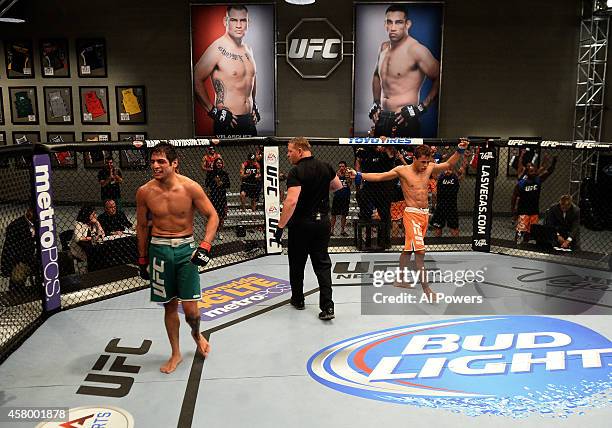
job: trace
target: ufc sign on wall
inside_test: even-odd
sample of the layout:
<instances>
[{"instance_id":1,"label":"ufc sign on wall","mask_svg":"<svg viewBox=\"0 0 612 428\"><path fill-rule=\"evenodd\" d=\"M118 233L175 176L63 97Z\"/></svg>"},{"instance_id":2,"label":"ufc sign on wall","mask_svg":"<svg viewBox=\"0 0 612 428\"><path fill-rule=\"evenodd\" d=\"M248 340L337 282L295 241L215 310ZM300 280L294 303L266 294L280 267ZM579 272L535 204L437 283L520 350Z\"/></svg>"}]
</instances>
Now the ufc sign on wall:
<instances>
[{"instance_id":1,"label":"ufc sign on wall","mask_svg":"<svg viewBox=\"0 0 612 428\"><path fill-rule=\"evenodd\" d=\"M343 37L339 30L325 18L304 18L286 35L286 60L302 78L326 78L339 66L343 59Z\"/></svg>"}]
</instances>

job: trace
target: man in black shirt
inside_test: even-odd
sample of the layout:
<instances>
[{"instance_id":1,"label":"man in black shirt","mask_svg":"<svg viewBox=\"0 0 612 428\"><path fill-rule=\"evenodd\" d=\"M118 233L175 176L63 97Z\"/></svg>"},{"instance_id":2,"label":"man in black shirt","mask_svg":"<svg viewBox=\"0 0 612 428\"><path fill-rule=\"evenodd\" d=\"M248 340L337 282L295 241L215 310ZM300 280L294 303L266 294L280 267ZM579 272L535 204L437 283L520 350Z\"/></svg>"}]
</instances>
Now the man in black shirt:
<instances>
[{"instance_id":1,"label":"man in black shirt","mask_svg":"<svg viewBox=\"0 0 612 428\"><path fill-rule=\"evenodd\" d=\"M376 208L381 221L383 224L383 232L381 237L379 237L379 244L384 248L388 248L390 244L391 218L391 204L396 182L365 182L362 186L357 199L360 208L360 212L359 216L361 220L371 220L372 216L372 207ZM367 148L358 159L357 166L357 171L368 173L380 173L389 171L395 167L395 155L391 153L390 148L381 145L374 148Z\"/></svg>"},{"instance_id":2,"label":"man in black shirt","mask_svg":"<svg viewBox=\"0 0 612 428\"><path fill-rule=\"evenodd\" d=\"M36 245L34 223L34 207L28 207L24 215L10 222L5 231L5 240L2 249L0 264L2 276L9 277L9 290L13 291L21 288L25 286L27 279L35 270L36 258Z\"/></svg>"},{"instance_id":3,"label":"man in black shirt","mask_svg":"<svg viewBox=\"0 0 612 428\"><path fill-rule=\"evenodd\" d=\"M101 200L106 201L111 199L115 201L119 209L122 210L120 184L123 182L122 173L120 169L114 167L112 155L105 158L105 164L104 168L100 169L98 173L98 178L101 188Z\"/></svg>"},{"instance_id":4,"label":"man in black shirt","mask_svg":"<svg viewBox=\"0 0 612 428\"><path fill-rule=\"evenodd\" d=\"M459 225L457 199L460 186L460 182L463 176L465 164L456 174L452 167L445 170L444 173L440 174L437 180L437 202L432 221L432 225L435 229L435 236L441 236L445 226L448 226L453 237L459 236Z\"/></svg>"},{"instance_id":5,"label":"man in black shirt","mask_svg":"<svg viewBox=\"0 0 612 428\"><path fill-rule=\"evenodd\" d=\"M97 218L102 227L106 235L121 235L127 229L132 228L132 223L127 218L124 212L117 209L116 201L112 200L107 200L105 203L105 211Z\"/></svg>"},{"instance_id":6,"label":"man in black shirt","mask_svg":"<svg viewBox=\"0 0 612 428\"><path fill-rule=\"evenodd\" d=\"M287 175L287 195L284 201L275 237L280 244L284 227L289 226L288 246L289 272L292 291L291 304L297 309L305 309L303 287L305 265L309 254L319 284L320 292L320 305L321 312L318 317L322 320L330 320L334 318L334 304L332 299L331 262L328 251L330 235L329 206L329 192L340 190L343 186L331 165L313 158L308 140L303 137L290 139L288 146L288 159L294 166Z\"/></svg>"}]
</instances>

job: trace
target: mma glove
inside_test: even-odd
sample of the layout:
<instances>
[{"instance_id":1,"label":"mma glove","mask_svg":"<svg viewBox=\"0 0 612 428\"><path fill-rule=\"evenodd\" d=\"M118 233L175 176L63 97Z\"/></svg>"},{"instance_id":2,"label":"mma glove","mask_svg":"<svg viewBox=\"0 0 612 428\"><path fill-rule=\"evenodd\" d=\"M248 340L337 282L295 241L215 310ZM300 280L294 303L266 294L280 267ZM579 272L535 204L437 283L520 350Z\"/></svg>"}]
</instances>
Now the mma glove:
<instances>
[{"instance_id":1,"label":"mma glove","mask_svg":"<svg viewBox=\"0 0 612 428\"><path fill-rule=\"evenodd\" d=\"M399 114L405 121L417 118L421 116L425 113L426 109L425 105L422 102L417 105L407 105L402 108Z\"/></svg>"},{"instance_id":2,"label":"mma glove","mask_svg":"<svg viewBox=\"0 0 612 428\"><path fill-rule=\"evenodd\" d=\"M214 106L208 113L209 117L211 117L215 122L220 124L224 129L231 127L232 123L233 115L229 109L223 108L220 109Z\"/></svg>"},{"instance_id":3,"label":"mma glove","mask_svg":"<svg viewBox=\"0 0 612 428\"><path fill-rule=\"evenodd\" d=\"M257 106L255 102L253 102L253 112L255 116L256 120L256 123L260 122L261 118L261 116Z\"/></svg>"},{"instance_id":4,"label":"mma glove","mask_svg":"<svg viewBox=\"0 0 612 428\"><path fill-rule=\"evenodd\" d=\"M374 102L368 114L369 117L372 121L376 114L380 113L381 109L381 105L377 102Z\"/></svg>"},{"instance_id":5,"label":"mma glove","mask_svg":"<svg viewBox=\"0 0 612 428\"><path fill-rule=\"evenodd\" d=\"M211 244L205 241L202 241L197 249L193 252L191 260L192 263L198 266L206 266L209 262L211 258L210 253L212 247Z\"/></svg>"},{"instance_id":6,"label":"mma glove","mask_svg":"<svg viewBox=\"0 0 612 428\"><path fill-rule=\"evenodd\" d=\"M274 233L274 239L278 244L280 247L284 229L284 228L277 227Z\"/></svg>"},{"instance_id":7,"label":"mma glove","mask_svg":"<svg viewBox=\"0 0 612 428\"><path fill-rule=\"evenodd\" d=\"M149 267L148 259L145 257L139 257L138 260L139 275L142 279L146 280L150 280L150 277L148 269Z\"/></svg>"}]
</instances>

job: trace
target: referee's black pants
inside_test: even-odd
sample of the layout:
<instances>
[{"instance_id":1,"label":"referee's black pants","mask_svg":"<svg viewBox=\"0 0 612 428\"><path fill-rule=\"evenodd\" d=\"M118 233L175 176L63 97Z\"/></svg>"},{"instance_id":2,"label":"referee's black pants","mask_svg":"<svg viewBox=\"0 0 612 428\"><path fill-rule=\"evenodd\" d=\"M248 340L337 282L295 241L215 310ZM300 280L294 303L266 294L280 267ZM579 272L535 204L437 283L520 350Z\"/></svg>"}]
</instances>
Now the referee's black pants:
<instances>
[{"instance_id":1,"label":"referee's black pants","mask_svg":"<svg viewBox=\"0 0 612 428\"><path fill-rule=\"evenodd\" d=\"M322 311L334 306L332 296L331 263L328 251L330 236L330 225L328 216L320 220L301 220L288 227L288 245L289 273L292 292L291 302L299 303L304 301L304 271L307 259L309 255L318 281L320 292L319 306Z\"/></svg>"}]
</instances>

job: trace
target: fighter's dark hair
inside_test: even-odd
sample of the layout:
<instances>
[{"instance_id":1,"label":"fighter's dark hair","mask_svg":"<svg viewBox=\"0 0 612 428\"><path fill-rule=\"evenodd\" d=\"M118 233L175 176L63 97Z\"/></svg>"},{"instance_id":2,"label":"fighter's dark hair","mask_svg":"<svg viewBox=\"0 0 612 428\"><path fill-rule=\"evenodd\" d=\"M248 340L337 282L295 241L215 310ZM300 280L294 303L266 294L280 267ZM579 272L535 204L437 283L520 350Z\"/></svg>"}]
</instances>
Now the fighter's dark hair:
<instances>
[{"instance_id":1,"label":"fighter's dark hair","mask_svg":"<svg viewBox=\"0 0 612 428\"><path fill-rule=\"evenodd\" d=\"M106 161L111 160L112 162L113 158L112 155L108 155L107 157L106 155L104 160Z\"/></svg>"},{"instance_id":2,"label":"fighter's dark hair","mask_svg":"<svg viewBox=\"0 0 612 428\"><path fill-rule=\"evenodd\" d=\"M87 205L80 208L75 221L86 224L89 223L90 219L90 215L95 211L94 207Z\"/></svg>"},{"instance_id":3,"label":"fighter's dark hair","mask_svg":"<svg viewBox=\"0 0 612 428\"><path fill-rule=\"evenodd\" d=\"M415 148L414 152L415 160L417 160L423 156L430 157L431 155L431 148L427 145L420 145Z\"/></svg>"},{"instance_id":4,"label":"fighter's dark hair","mask_svg":"<svg viewBox=\"0 0 612 428\"><path fill-rule=\"evenodd\" d=\"M151 154L164 154L169 163L172 163L173 161L178 159L178 155L175 148L172 144L165 142L160 142L152 149Z\"/></svg>"},{"instance_id":5,"label":"fighter's dark hair","mask_svg":"<svg viewBox=\"0 0 612 428\"><path fill-rule=\"evenodd\" d=\"M339 160L338 165L343 164L346 166L349 164L345 163L347 162L343 160L341 161L340 162Z\"/></svg>"},{"instance_id":6,"label":"fighter's dark hair","mask_svg":"<svg viewBox=\"0 0 612 428\"><path fill-rule=\"evenodd\" d=\"M244 5L238 4L234 4L236 5L229 5L226 10L226 16L229 17L230 10L245 11L248 15L248 10L246 6Z\"/></svg>"},{"instance_id":7,"label":"fighter's dark hair","mask_svg":"<svg viewBox=\"0 0 612 428\"><path fill-rule=\"evenodd\" d=\"M392 4L386 9L385 14L385 15L390 12L403 12L405 16L405 19L408 20L409 18L408 12L406 6L401 4Z\"/></svg>"}]
</instances>

